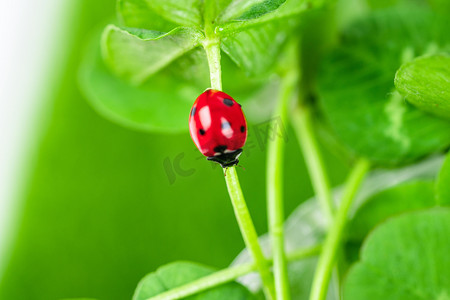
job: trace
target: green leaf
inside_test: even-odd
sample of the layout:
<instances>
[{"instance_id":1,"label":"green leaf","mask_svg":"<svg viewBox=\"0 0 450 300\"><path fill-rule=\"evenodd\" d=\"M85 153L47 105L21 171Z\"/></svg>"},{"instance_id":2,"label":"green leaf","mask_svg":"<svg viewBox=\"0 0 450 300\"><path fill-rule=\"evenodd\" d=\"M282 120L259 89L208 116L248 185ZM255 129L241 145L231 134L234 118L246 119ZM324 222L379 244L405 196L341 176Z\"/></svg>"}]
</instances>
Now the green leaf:
<instances>
[{"instance_id":1,"label":"green leaf","mask_svg":"<svg viewBox=\"0 0 450 300\"><path fill-rule=\"evenodd\" d=\"M303 0L286 0L286 2L276 9L261 16L255 18L234 20L229 22L221 23L216 27L216 33L219 35L224 37L238 33L251 28L262 26L268 23L279 21L285 22L277 25L279 26L278 30L281 31L285 30L286 23L290 25L287 27L292 27L293 25L297 25L302 21L300 15L314 8L318 8L320 5L319 1L310 2Z\"/></svg>"},{"instance_id":2,"label":"green leaf","mask_svg":"<svg viewBox=\"0 0 450 300\"><path fill-rule=\"evenodd\" d=\"M201 14L202 0L182 0L184 1L176 0L147 0L148 5L161 16L171 21L181 25L190 26L202 26L202 18Z\"/></svg>"},{"instance_id":3,"label":"green leaf","mask_svg":"<svg viewBox=\"0 0 450 300\"><path fill-rule=\"evenodd\" d=\"M188 262L181 262L174 262L161 267L153 273L150 273L141 280L133 296L133 300L146 300L151 297L188 283L212 273L216 270L199 264ZM253 296L245 287L234 282L226 284L187 298L185 299L206 300L225 300L234 299L238 300L253 299Z\"/></svg>"},{"instance_id":4,"label":"green leaf","mask_svg":"<svg viewBox=\"0 0 450 300\"><path fill-rule=\"evenodd\" d=\"M163 32L168 32L177 27L178 25L162 17L155 12L149 5L149 1L145 0L117 0L117 11L119 20L122 26L136 28L140 28L144 29L155 30Z\"/></svg>"},{"instance_id":5,"label":"green leaf","mask_svg":"<svg viewBox=\"0 0 450 300\"><path fill-rule=\"evenodd\" d=\"M326 234L327 228L324 218L319 206L316 198L312 198L299 205L287 219L284 225L285 231L286 249L287 253L317 244L321 242ZM355 200L355 210L364 205L366 201L382 191L391 188L396 185L420 179L424 180L434 178L438 170L442 163L442 157L435 157L414 165L396 169L379 170L371 173L364 182ZM290 262L288 266L288 272L291 289L292 299L297 300L308 299L317 261L316 257ZM249 274L238 280L255 293L261 289L261 283L257 274ZM270 257L271 253L270 244L270 238L266 233L259 240L267 257ZM251 262L251 258L245 249L234 261L232 265L238 265L244 263ZM334 280L330 287L327 298L328 300L339 299L339 293L334 287ZM342 187L338 187L333 190L334 199L340 199ZM345 272L345 269L340 271Z\"/></svg>"},{"instance_id":6,"label":"green leaf","mask_svg":"<svg viewBox=\"0 0 450 300\"><path fill-rule=\"evenodd\" d=\"M123 29L117 27L113 25L109 25L103 33L102 40L102 51L103 57L108 66L119 76L130 81L134 84L141 84L145 81L152 75L164 68L174 61L199 45L203 35L195 29L179 27L168 33L163 33L142 29L127 28Z\"/></svg>"},{"instance_id":7,"label":"green leaf","mask_svg":"<svg viewBox=\"0 0 450 300\"><path fill-rule=\"evenodd\" d=\"M101 57L98 40L94 39L86 50L79 74L80 86L92 106L103 116L121 125L132 129L167 132L179 132L187 130L188 116L192 102L202 90L166 72L153 77L151 84L142 85L138 87L132 85L114 75L105 65Z\"/></svg>"},{"instance_id":8,"label":"green leaf","mask_svg":"<svg viewBox=\"0 0 450 300\"><path fill-rule=\"evenodd\" d=\"M180 25L189 26L198 26L202 25L202 19L201 15L202 1L200 0L144 0L147 4L147 9L151 10L160 16L170 21ZM145 5L143 8L145 9Z\"/></svg>"},{"instance_id":9,"label":"green leaf","mask_svg":"<svg viewBox=\"0 0 450 300\"><path fill-rule=\"evenodd\" d=\"M444 54L421 57L417 58L411 62L404 63L397 72L395 78L395 85L398 91L411 103L420 109L439 116L450 119L450 56Z\"/></svg>"},{"instance_id":10,"label":"green leaf","mask_svg":"<svg viewBox=\"0 0 450 300\"><path fill-rule=\"evenodd\" d=\"M365 242L361 252L361 261L352 267L344 283L343 294L345 300L357 300L364 299L369 300L390 299L394 300L450 299L450 258L449 254L450 244L450 210L441 208L406 214L392 219L377 228L368 238Z\"/></svg>"},{"instance_id":11,"label":"green leaf","mask_svg":"<svg viewBox=\"0 0 450 300\"><path fill-rule=\"evenodd\" d=\"M232 60L250 76L260 77L266 75L276 63L283 45L287 39L287 31L280 31L279 22L271 22L260 26L249 29L227 37L223 38L221 46L222 50L230 56Z\"/></svg>"},{"instance_id":12,"label":"green leaf","mask_svg":"<svg viewBox=\"0 0 450 300\"><path fill-rule=\"evenodd\" d=\"M446 158L438 176L436 187L436 194L437 202L439 205L443 205L450 206L450 153L448 153Z\"/></svg>"},{"instance_id":13,"label":"green leaf","mask_svg":"<svg viewBox=\"0 0 450 300\"><path fill-rule=\"evenodd\" d=\"M79 74L79 80L81 88L91 105L104 117L118 124L131 129L172 133L187 131L189 112L193 102L204 90L209 84L209 77L208 66L203 49L197 48L171 63L169 67L162 70L150 78L149 81L139 86L135 86L113 74L101 58L98 40L98 35L95 35L85 51ZM223 82L227 92L233 95L244 107L253 108L246 111L249 121L254 120L261 121L261 114L267 115L267 110L271 110L274 96L273 92L276 85L265 80L249 80L245 75L228 57L224 56L222 60ZM265 103L264 107L260 107L260 103Z\"/></svg>"},{"instance_id":14,"label":"green leaf","mask_svg":"<svg viewBox=\"0 0 450 300\"><path fill-rule=\"evenodd\" d=\"M241 19L224 24L216 25L216 33L222 37L222 50L230 56L232 60L250 76L260 78L269 75L275 65L282 47L293 27L299 23L299 19L294 17L307 9L306 0L290 0L284 5L284 0L233 1L223 0L205 2L203 14L205 18L211 19L226 7L225 12L242 13ZM102 48L106 61L115 73L130 80L135 84L140 84L157 71L187 51L199 45L203 37L200 31L190 28L191 32L185 32L189 28L182 28L184 32L179 32L180 28L174 29L166 35L162 35L158 32L124 28L110 27L105 30ZM120 0L118 6L120 19L125 26L137 27L146 29L173 28L175 23L166 23L158 17L157 9L153 9L155 5L143 0ZM160 54L164 59L154 55L145 55L149 53ZM154 40L162 41L155 45ZM160 50L168 47L168 51ZM154 43L144 43L150 40ZM180 33L184 34L180 38Z\"/></svg>"},{"instance_id":15,"label":"green leaf","mask_svg":"<svg viewBox=\"0 0 450 300\"><path fill-rule=\"evenodd\" d=\"M275 10L287 0L233 0L224 11L220 17L219 22L220 23L226 22L232 20L246 20L256 18Z\"/></svg>"},{"instance_id":16,"label":"green leaf","mask_svg":"<svg viewBox=\"0 0 450 300\"><path fill-rule=\"evenodd\" d=\"M376 194L365 201L365 202L358 210L350 222L348 228L348 234L350 239L357 241L362 241L371 230L377 225L390 217L406 212L428 208L435 206L436 202L434 192L434 181L428 180L419 180L400 184Z\"/></svg>"},{"instance_id":17,"label":"green leaf","mask_svg":"<svg viewBox=\"0 0 450 300\"><path fill-rule=\"evenodd\" d=\"M338 138L351 150L358 155L366 157L375 163L383 165L392 165L414 161L426 155L443 150L450 144L450 123L420 111L407 104L396 90L393 84L394 75L401 63L417 55L428 52L433 48L444 48L450 43L449 27L426 8L415 9L411 8L405 9L394 9L377 11L349 27L342 36L342 43L325 58L319 78L319 92L322 107L325 115Z\"/></svg>"},{"instance_id":18,"label":"green leaf","mask_svg":"<svg viewBox=\"0 0 450 300\"><path fill-rule=\"evenodd\" d=\"M301 18L298 16L310 8L304 0L288 0L278 8L260 17L229 22L224 24L219 24L216 28L216 33L222 37L222 50L229 55L232 59L240 67L250 76L254 77L271 75L280 59L280 52L291 34L298 34L293 30L299 25Z\"/></svg>"},{"instance_id":19,"label":"green leaf","mask_svg":"<svg viewBox=\"0 0 450 300\"><path fill-rule=\"evenodd\" d=\"M227 23L215 23L216 33L222 37L222 50L226 53L250 76L263 77L269 74L276 62L281 49L293 27L299 23L298 15L309 8L307 1L303 0L289 0L284 4L285 0L274 0L236 1L223 0L206 2L203 8L204 18L212 19L221 11L235 15L240 18ZM166 16L155 8L158 4L148 0L119 0L118 7L120 20L127 28L118 29L117 27L107 28L104 34L103 51L109 65L115 73L128 79L135 84L140 84L149 76L186 51L198 46L203 37L200 32L191 28L187 36L181 36L181 40L172 41L175 37L179 38L179 28L172 30L167 36L153 31L146 32L128 28L133 27L155 30L166 30L174 28L174 23L160 18ZM154 49L158 45L142 43L149 40L159 40L164 37L171 38L168 51L161 51L168 46L161 46L159 51ZM153 55L148 56L143 54L148 52L160 54L166 58L162 59Z\"/></svg>"}]
</instances>

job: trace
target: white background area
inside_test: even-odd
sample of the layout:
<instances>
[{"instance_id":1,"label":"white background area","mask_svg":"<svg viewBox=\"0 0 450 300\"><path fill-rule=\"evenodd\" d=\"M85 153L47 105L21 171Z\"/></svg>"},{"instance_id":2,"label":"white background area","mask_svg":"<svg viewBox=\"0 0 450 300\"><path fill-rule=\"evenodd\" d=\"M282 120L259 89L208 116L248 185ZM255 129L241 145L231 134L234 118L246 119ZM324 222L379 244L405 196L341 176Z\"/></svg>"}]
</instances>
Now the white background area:
<instances>
[{"instance_id":1,"label":"white background area","mask_svg":"<svg viewBox=\"0 0 450 300\"><path fill-rule=\"evenodd\" d=\"M20 190L27 176L28 166L32 153L31 149L35 148L36 137L39 117L42 113L44 100L44 92L48 90L49 76L55 74L55 65L52 61L55 51L54 37L61 33L61 18L66 6L72 0L0 0L0 274L5 261L5 251L9 244L16 224L17 210L22 194Z\"/></svg>"}]
</instances>

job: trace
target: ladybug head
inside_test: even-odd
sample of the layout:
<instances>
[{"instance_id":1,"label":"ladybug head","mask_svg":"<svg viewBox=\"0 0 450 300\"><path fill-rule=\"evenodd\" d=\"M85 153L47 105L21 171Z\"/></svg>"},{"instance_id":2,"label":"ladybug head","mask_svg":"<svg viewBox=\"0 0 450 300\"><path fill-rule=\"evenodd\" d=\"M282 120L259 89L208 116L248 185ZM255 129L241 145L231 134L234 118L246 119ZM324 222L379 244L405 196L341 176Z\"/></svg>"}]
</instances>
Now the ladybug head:
<instances>
[{"instance_id":1,"label":"ladybug head","mask_svg":"<svg viewBox=\"0 0 450 300\"><path fill-rule=\"evenodd\" d=\"M238 149L230 152L226 152L221 149L217 149L217 148L222 146L218 146L213 150L221 150L224 152L220 152L221 154L213 156L207 157L207 160L213 161L219 163L222 167L223 168L230 167L238 164L239 162L239 157L242 153L243 149Z\"/></svg>"}]
</instances>

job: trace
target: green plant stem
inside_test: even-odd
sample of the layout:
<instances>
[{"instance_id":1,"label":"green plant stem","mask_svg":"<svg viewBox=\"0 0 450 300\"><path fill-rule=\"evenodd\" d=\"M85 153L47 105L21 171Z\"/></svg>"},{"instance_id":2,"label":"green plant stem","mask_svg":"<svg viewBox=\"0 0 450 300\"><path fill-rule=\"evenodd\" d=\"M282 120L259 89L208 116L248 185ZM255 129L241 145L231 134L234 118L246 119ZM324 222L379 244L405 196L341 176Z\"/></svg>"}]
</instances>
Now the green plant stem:
<instances>
[{"instance_id":1,"label":"green plant stem","mask_svg":"<svg viewBox=\"0 0 450 300\"><path fill-rule=\"evenodd\" d=\"M181 299L201 292L216 286L227 283L255 270L255 265L252 263L248 263L237 266L225 269L191 282L189 283L160 294L147 300L168 300Z\"/></svg>"},{"instance_id":2,"label":"green plant stem","mask_svg":"<svg viewBox=\"0 0 450 300\"><path fill-rule=\"evenodd\" d=\"M222 91L221 63L221 56L220 47L221 41L219 36L214 32L215 24L215 20L217 16L218 11L217 0L204 0L204 26L205 38L202 43L204 50L205 50L209 66L210 74L211 88L217 90Z\"/></svg>"},{"instance_id":3,"label":"green plant stem","mask_svg":"<svg viewBox=\"0 0 450 300\"><path fill-rule=\"evenodd\" d=\"M344 230L347 223L348 213L354 198L366 174L370 170L370 165L368 161L364 159L360 159L356 164L350 174L347 180L342 200L336 214L333 224L330 228L323 245L323 249L318 262L314 277L310 296L310 300L322 300L326 298L329 282L336 258L342 239Z\"/></svg>"},{"instance_id":4,"label":"green plant stem","mask_svg":"<svg viewBox=\"0 0 450 300\"><path fill-rule=\"evenodd\" d=\"M286 255L288 263L289 262L296 261L300 260L317 255L319 254L322 248L322 245L318 244L320 245L315 245L310 247L306 247L301 249L296 250Z\"/></svg>"},{"instance_id":5,"label":"green plant stem","mask_svg":"<svg viewBox=\"0 0 450 300\"><path fill-rule=\"evenodd\" d=\"M229 194L234 210L244 241L249 252L253 259L258 271L260 274L266 296L269 299L275 299L275 292L273 278L270 270L270 266L262 251L262 250L258 241L258 236L255 229L245 201L239 182L235 166L224 169L226 181Z\"/></svg>"},{"instance_id":6,"label":"green plant stem","mask_svg":"<svg viewBox=\"0 0 450 300\"><path fill-rule=\"evenodd\" d=\"M291 116L292 124L296 133L299 143L303 153L305 162L308 170L315 193L317 195L321 209L327 219L327 223L332 221L334 212L333 200L329 180L317 140L315 135L310 108L305 104L301 103L292 113Z\"/></svg>"},{"instance_id":7,"label":"green plant stem","mask_svg":"<svg viewBox=\"0 0 450 300\"><path fill-rule=\"evenodd\" d=\"M220 40L217 36L211 36L207 37L203 43L204 48L206 53L210 71L211 88L217 90L222 91L221 65Z\"/></svg>"},{"instance_id":8,"label":"green plant stem","mask_svg":"<svg viewBox=\"0 0 450 300\"><path fill-rule=\"evenodd\" d=\"M272 247L273 269L275 281L276 300L289 300L290 296L284 240L284 215L283 182L284 148L285 145L284 136L279 134L278 129L273 135L268 137L267 168L266 180L267 194L267 202L269 229L269 233ZM274 113L274 118L278 118L277 123L284 125L286 122L288 100L291 96L296 82L293 76L286 75L282 80L277 108Z\"/></svg>"},{"instance_id":9,"label":"green plant stem","mask_svg":"<svg viewBox=\"0 0 450 300\"><path fill-rule=\"evenodd\" d=\"M232 281L244 275L256 271L256 266L253 262L240 265L224 269L181 286L170 290L148 299L149 300L171 300L184 298L204 291L209 289ZM287 255L289 261L299 260L314 256L319 254L321 249L320 245L316 245L308 248L300 249Z\"/></svg>"},{"instance_id":10,"label":"green plant stem","mask_svg":"<svg viewBox=\"0 0 450 300\"><path fill-rule=\"evenodd\" d=\"M321 210L324 214L328 225L332 222L335 212L329 178L325 166L315 133L311 107L304 101L300 101L300 104L291 112L291 119L293 127L300 145L311 180L312 185L318 200ZM338 274L342 264L343 259L340 258L334 272ZM339 286L339 278L333 281L333 285Z\"/></svg>"},{"instance_id":11,"label":"green plant stem","mask_svg":"<svg viewBox=\"0 0 450 300\"><path fill-rule=\"evenodd\" d=\"M261 277L263 285L263 289L267 299L271 300L275 300L275 292L273 278L270 270L270 266L261 249L256 231L245 201L239 182L235 166L224 169L226 182L229 194L238 224L246 246ZM207 56L210 72L211 88L222 91L221 66L220 61L221 57L220 50L220 38L214 33L213 26L213 20L209 14L205 20L205 31L206 37L203 44ZM214 1L206 1L209 8L213 7ZM207 9L211 12L213 10Z\"/></svg>"}]
</instances>

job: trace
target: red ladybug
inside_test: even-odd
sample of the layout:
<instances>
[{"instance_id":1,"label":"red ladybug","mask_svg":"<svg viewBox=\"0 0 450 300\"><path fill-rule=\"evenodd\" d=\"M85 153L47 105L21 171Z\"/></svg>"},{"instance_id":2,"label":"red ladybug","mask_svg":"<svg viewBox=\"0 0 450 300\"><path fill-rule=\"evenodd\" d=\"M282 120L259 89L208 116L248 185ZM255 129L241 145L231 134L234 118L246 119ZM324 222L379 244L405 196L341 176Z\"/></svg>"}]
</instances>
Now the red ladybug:
<instances>
[{"instance_id":1,"label":"red ladybug","mask_svg":"<svg viewBox=\"0 0 450 300\"><path fill-rule=\"evenodd\" d=\"M238 158L247 139L247 125L246 120L240 105L230 96L223 92L216 90L208 89L197 98L191 110L189 121L190 134L195 144L202 154L206 156L208 160L218 162L224 168L238 164Z\"/></svg>"}]
</instances>

